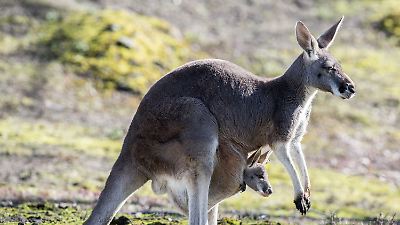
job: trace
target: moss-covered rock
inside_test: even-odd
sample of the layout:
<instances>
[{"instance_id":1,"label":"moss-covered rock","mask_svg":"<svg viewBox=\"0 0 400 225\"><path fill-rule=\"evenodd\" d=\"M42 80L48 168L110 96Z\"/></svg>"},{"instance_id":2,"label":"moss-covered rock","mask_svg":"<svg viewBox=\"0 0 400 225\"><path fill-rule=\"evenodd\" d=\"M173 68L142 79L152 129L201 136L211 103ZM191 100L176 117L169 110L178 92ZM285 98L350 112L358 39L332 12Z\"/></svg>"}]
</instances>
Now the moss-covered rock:
<instances>
[{"instance_id":1,"label":"moss-covered rock","mask_svg":"<svg viewBox=\"0 0 400 225\"><path fill-rule=\"evenodd\" d=\"M47 56L59 58L63 63L68 64L78 73L98 80L101 87L110 88L117 88L132 91L138 93L144 93L150 85L167 72L193 58L190 47L186 41L179 38L176 31L165 21L124 11L105 10L93 12L74 12L60 21L51 22L44 27L44 35L42 43L49 52Z\"/></svg>"}]
</instances>

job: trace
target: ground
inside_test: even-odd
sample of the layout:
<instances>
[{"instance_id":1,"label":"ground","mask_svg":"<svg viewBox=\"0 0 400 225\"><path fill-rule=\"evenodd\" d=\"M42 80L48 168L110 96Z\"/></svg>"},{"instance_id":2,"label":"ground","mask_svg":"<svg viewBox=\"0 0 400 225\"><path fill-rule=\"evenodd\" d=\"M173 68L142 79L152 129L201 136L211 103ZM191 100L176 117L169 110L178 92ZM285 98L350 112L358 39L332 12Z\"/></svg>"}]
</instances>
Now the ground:
<instances>
[{"instance_id":1,"label":"ground","mask_svg":"<svg viewBox=\"0 0 400 225\"><path fill-rule=\"evenodd\" d=\"M316 36L344 14L346 19L330 52L342 62L345 72L356 82L357 96L349 101L343 101L325 93L319 93L315 101L308 131L302 143L310 170L312 189L312 209L304 218L294 208L290 178L273 156L267 168L274 190L273 195L266 199L249 190L225 201L221 206L222 224L294 224L339 224L344 223L399 224L400 200L400 151L400 109L399 66L400 50L396 36L396 28L384 21L393 20L397 1L386 0L378 4L373 1L337 1L330 3L323 1L272 1L250 0L240 4L236 1L114 1L110 0L84 1L7 0L0 2L0 35L0 223L16 224L21 223L79 224L89 213L119 152L125 132L147 86L132 84L132 88L109 84L115 80L106 79L91 70L85 70L59 55L55 55L43 44L54 29L54 22L61 27L63 19L73 15L100 15L124 10L122 20L136 28L148 20L170 27L167 39L179 44L181 53L169 64L163 56L140 57L143 62L130 62L129 66L139 67L141 72L151 68L151 76L143 76L149 84L174 67L192 58L214 57L228 59L257 74L271 77L281 74L300 52L293 34L294 21L302 19ZM129 219L133 223L158 224L185 223L186 218L176 214L165 196L155 196L147 184L133 196L118 215L116 223L122 224ZM119 65L112 58L105 62L100 58L94 65L110 67ZM158 43L166 40L155 30L153 35L143 35ZM159 52L148 45L149 52L154 51L174 57L161 44ZM147 15L139 20L128 19L136 13ZM81 42L71 49L87 51ZM121 79L134 75L121 73ZM387 30L382 30L381 23L386 24ZM155 27L142 26L142 30Z\"/></svg>"}]
</instances>

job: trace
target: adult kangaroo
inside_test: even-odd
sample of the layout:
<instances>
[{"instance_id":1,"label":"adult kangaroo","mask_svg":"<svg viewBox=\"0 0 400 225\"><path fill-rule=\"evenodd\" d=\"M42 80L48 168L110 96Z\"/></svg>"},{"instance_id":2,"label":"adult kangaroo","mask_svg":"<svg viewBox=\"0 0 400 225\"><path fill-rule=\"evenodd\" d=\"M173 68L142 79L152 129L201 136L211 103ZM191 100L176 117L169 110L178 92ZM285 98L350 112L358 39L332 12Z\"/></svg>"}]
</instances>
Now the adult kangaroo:
<instances>
[{"instance_id":1,"label":"adult kangaroo","mask_svg":"<svg viewBox=\"0 0 400 225\"><path fill-rule=\"evenodd\" d=\"M166 75L152 86L141 102L126 135L120 155L114 165L94 210L85 224L109 224L115 214L131 194L149 180L152 180L153 190L158 193L167 192L180 210L189 215L189 225L217 225L218 203L224 199L238 192L243 179L243 172L247 165L246 160L249 153L262 147L270 147L290 175L294 189L294 204L303 215L310 209L310 182L300 142L305 131L310 114L312 100L318 90L331 93L344 99L348 99L355 95L354 83L343 71L338 62L327 52L342 22L343 17L316 40L300 20L296 25L296 37L298 43L304 50L282 76L270 80L256 76L234 64L223 60L213 59L194 61L180 67ZM298 166L301 176L297 174L294 163Z\"/></svg>"}]
</instances>

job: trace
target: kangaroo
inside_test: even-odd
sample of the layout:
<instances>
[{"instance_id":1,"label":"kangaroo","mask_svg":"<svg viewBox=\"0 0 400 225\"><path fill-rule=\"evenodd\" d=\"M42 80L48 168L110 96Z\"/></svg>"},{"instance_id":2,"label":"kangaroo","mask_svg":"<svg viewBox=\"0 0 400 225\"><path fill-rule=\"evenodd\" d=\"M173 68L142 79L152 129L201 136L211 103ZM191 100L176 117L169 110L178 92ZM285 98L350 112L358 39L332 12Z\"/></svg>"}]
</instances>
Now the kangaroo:
<instances>
[{"instance_id":1,"label":"kangaroo","mask_svg":"<svg viewBox=\"0 0 400 225\"><path fill-rule=\"evenodd\" d=\"M243 193L246 189L246 185L247 185L252 189L264 197L267 197L272 194L273 190L271 186L265 169L264 164L258 163L256 163L250 167L246 168L243 173L243 182L240 188Z\"/></svg>"},{"instance_id":2,"label":"kangaroo","mask_svg":"<svg viewBox=\"0 0 400 225\"><path fill-rule=\"evenodd\" d=\"M273 190L270 184L267 173L265 169L265 164L255 163L249 167L245 168L243 172L243 180L239 187L238 187L242 193L245 191L247 186L248 186L262 196L267 197L272 194ZM168 180L157 180L153 179L151 186L153 191L157 194L163 194L168 193ZM176 199L172 199L176 205L175 200ZM172 194L174 193L169 193ZM185 210L180 210L183 211Z\"/></svg>"},{"instance_id":3,"label":"kangaroo","mask_svg":"<svg viewBox=\"0 0 400 225\"><path fill-rule=\"evenodd\" d=\"M310 208L310 182L306 164L300 142L305 131L311 110L311 103L318 90L331 93L344 99L349 99L355 95L355 84L343 71L339 63L328 51L342 22L343 17L316 40L301 21L296 23L295 32L298 43L303 51L282 76L271 79L259 77L230 62L217 59L209 59L190 62L170 72L153 85L143 98L133 118L123 144L121 152L113 167L95 208L85 224L108 224L129 196L145 183L150 180L163 184L177 206L189 216L189 225L217 225L218 203L238 192L242 181L248 153L263 147L269 147L285 167L291 178L294 190L294 202L297 209L304 215ZM300 177L295 168L295 163L299 167Z\"/></svg>"}]
</instances>

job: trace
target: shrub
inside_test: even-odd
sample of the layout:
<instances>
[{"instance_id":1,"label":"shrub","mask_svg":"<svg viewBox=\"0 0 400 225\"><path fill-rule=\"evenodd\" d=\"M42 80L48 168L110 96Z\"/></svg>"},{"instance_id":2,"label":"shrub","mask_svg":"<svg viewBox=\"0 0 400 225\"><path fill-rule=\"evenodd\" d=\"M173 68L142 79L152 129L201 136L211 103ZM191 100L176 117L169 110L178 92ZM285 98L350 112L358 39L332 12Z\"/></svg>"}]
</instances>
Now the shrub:
<instances>
[{"instance_id":1,"label":"shrub","mask_svg":"<svg viewBox=\"0 0 400 225\"><path fill-rule=\"evenodd\" d=\"M379 28L389 35L395 37L398 41L399 45L400 43L400 11L396 12L393 12L383 17L379 22Z\"/></svg>"},{"instance_id":2,"label":"shrub","mask_svg":"<svg viewBox=\"0 0 400 225\"><path fill-rule=\"evenodd\" d=\"M143 94L147 88L164 74L169 71L194 57L187 42L177 37L176 33L166 21L125 11L104 10L93 12L74 12L59 21L49 22L43 29L44 33L41 43L46 48L46 57L54 57L71 66L75 72L81 75L93 78L98 81L98 85L103 88L121 89Z\"/></svg>"}]
</instances>

